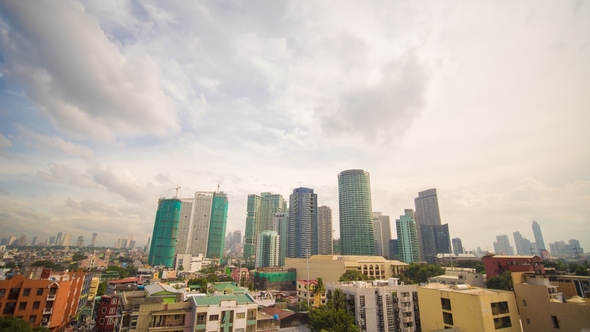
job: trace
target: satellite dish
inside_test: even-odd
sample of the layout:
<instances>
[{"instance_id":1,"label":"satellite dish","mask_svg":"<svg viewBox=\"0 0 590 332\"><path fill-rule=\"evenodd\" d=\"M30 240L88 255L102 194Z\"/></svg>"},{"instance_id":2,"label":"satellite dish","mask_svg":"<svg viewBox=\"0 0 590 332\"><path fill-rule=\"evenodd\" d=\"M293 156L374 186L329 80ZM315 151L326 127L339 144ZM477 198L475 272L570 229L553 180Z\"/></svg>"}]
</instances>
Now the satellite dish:
<instances>
[{"instance_id":1,"label":"satellite dish","mask_svg":"<svg viewBox=\"0 0 590 332\"><path fill-rule=\"evenodd\" d=\"M278 314L274 314L273 317L274 320L279 320L279 318Z\"/></svg>"}]
</instances>

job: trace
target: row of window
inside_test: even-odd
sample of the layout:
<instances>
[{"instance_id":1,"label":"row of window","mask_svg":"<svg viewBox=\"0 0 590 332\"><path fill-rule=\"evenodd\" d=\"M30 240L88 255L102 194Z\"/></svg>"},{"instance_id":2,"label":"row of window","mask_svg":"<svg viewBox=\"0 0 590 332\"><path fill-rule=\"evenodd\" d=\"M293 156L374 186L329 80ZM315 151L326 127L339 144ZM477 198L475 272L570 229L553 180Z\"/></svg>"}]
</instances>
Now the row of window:
<instances>
[{"instance_id":1,"label":"row of window","mask_svg":"<svg viewBox=\"0 0 590 332\"><path fill-rule=\"evenodd\" d=\"M207 314L205 313L197 313L197 320L196 325L199 325L206 324L207 320L206 321ZM248 314L247 320L256 320L256 310L248 310L247 314ZM219 314L212 314L214 315L209 315L209 320L207 321L218 321L219 319ZM240 313L236 313L236 319L245 319L246 317L246 313L242 312Z\"/></svg>"},{"instance_id":2,"label":"row of window","mask_svg":"<svg viewBox=\"0 0 590 332\"><path fill-rule=\"evenodd\" d=\"M9 291L8 295L8 299L14 299L18 298L19 295L21 290L20 288L11 288ZM24 287L22 296L30 296L31 292L31 288L25 288ZM42 296L44 292L45 288L37 288L36 291L36 296ZM4 296L6 293L6 289L0 289L0 298ZM55 295L57 290L56 288L51 288L50 291L50 295Z\"/></svg>"}]
</instances>

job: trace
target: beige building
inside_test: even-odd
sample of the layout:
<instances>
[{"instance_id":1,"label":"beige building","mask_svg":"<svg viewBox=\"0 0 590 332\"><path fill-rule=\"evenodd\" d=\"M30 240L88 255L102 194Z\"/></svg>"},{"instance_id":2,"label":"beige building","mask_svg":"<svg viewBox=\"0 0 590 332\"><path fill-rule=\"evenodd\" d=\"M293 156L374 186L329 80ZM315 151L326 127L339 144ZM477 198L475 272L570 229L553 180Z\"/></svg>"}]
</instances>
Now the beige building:
<instances>
[{"instance_id":1,"label":"beige building","mask_svg":"<svg viewBox=\"0 0 590 332\"><path fill-rule=\"evenodd\" d=\"M302 302L307 303L308 300L311 308L312 307L318 308L321 305L327 304L326 291L320 294L316 294L315 289L319 281L315 280L301 280L297 280L297 296L298 302Z\"/></svg>"},{"instance_id":2,"label":"beige building","mask_svg":"<svg viewBox=\"0 0 590 332\"><path fill-rule=\"evenodd\" d=\"M386 280L400 274L409 265L396 260L387 260L380 256L352 256L330 255L314 255L309 258L309 280L321 277L325 283L334 282L338 282L342 274L348 270L356 270L361 272L373 279L379 279ZM307 263L305 258L285 258L285 268L296 268L297 280L308 279Z\"/></svg>"},{"instance_id":3,"label":"beige building","mask_svg":"<svg viewBox=\"0 0 590 332\"><path fill-rule=\"evenodd\" d=\"M483 279L483 275L476 272L475 269L465 268L445 268L445 274L443 275L428 278L428 283L437 283L449 285L457 285L466 284L477 287L485 288L485 283Z\"/></svg>"},{"instance_id":4,"label":"beige building","mask_svg":"<svg viewBox=\"0 0 590 332\"><path fill-rule=\"evenodd\" d=\"M566 331L590 331L590 298L581 296L590 296L590 292L586 291L590 285L590 277L570 276L552 276L529 273L512 273L514 288L524 332L553 331L559 330Z\"/></svg>"},{"instance_id":5,"label":"beige building","mask_svg":"<svg viewBox=\"0 0 590 332\"><path fill-rule=\"evenodd\" d=\"M420 316L422 324L422 331L435 331L447 329L453 329L464 332L483 332L488 331L517 332L521 331L517 307L513 292L479 288L466 285L446 285L435 283L418 287L418 295L420 306Z\"/></svg>"},{"instance_id":6,"label":"beige building","mask_svg":"<svg viewBox=\"0 0 590 332\"><path fill-rule=\"evenodd\" d=\"M165 303L163 298L159 297L146 297L146 291L120 292L121 302L121 312L117 324L118 331L141 332L146 332L155 330L160 331L193 331L193 327L192 302Z\"/></svg>"},{"instance_id":7,"label":"beige building","mask_svg":"<svg viewBox=\"0 0 590 332\"><path fill-rule=\"evenodd\" d=\"M97 294L98 289L100 282L100 277L96 276L93 276L92 278L90 287L88 295L88 300L89 302L93 301Z\"/></svg>"},{"instance_id":8,"label":"beige building","mask_svg":"<svg viewBox=\"0 0 590 332\"><path fill-rule=\"evenodd\" d=\"M232 331L253 332L257 331L257 322L258 316L257 312L258 304L247 294L235 294L231 295L203 296L191 297L189 302L193 305L192 313L194 318L193 331L197 332L214 331Z\"/></svg>"},{"instance_id":9,"label":"beige building","mask_svg":"<svg viewBox=\"0 0 590 332\"><path fill-rule=\"evenodd\" d=\"M347 300L347 310L352 312L355 317L355 323L361 332L385 331L401 331L405 332L414 331L427 331L421 328L421 323L417 289L417 285L398 285L398 278L392 278L387 281L377 280L368 282L360 281L354 282L326 283L327 294L332 294L336 289L340 289L345 295Z\"/></svg>"}]
</instances>

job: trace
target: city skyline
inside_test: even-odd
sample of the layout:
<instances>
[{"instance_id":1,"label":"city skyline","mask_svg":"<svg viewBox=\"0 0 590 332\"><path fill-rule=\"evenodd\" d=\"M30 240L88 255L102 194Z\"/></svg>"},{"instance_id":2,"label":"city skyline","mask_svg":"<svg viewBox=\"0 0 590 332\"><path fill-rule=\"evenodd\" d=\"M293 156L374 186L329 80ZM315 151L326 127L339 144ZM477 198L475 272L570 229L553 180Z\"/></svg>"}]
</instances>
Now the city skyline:
<instances>
[{"instance_id":1,"label":"city skyline","mask_svg":"<svg viewBox=\"0 0 590 332\"><path fill-rule=\"evenodd\" d=\"M545 245L578 237L582 247L590 248L590 153L582 143L590 140L589 114L590 55L590 5L577 1L500 3L491 1L467 3L352 3L267 2L260 6L232 3L56 2L1 1L0 6L0 174L0 237L27 235L39 243L61 231L89 242L96 231L96 245L111 245L131 233L142 246L151 235L158 198L173 197L179 184L179 197L188 197L197 191L225 191L230 201L227 231L244 230L248 193L273 192L287 197L295 187L313 188L321 205L332 207L334 234L339 235L337 174L346 169L363 169L371 173L373 209L393 218L412 206L417 192L437 187L441 216L452 236L461 238L467 251L477 247L492 250L495 235L519 232L534 243L530 222L537 219L543 229Z\"/></svg>"}]
</instances>

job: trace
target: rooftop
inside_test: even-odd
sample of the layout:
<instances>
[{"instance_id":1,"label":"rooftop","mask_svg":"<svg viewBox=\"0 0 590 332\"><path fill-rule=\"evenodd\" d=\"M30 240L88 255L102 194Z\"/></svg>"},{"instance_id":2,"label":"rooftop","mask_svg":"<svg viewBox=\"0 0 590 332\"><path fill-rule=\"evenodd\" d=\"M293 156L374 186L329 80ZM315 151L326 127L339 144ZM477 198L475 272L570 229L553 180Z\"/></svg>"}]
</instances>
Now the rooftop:
<instances>
[{"instance_id":1,"label":"rooftop","mask_svg":"<svg viewBox=\"0 0 590 332\"><path fill-rule=\"evenodd\" d=\"M216 306L220 305L224 301L236 301L237 304L241 304L256 303L249 295L245 294L231 294L229 295L202 296L196 296L190 298L196 306L212 306L212 305Z\"/></svg>"},{"instance_id":2,"label":"rooftop","mask_svg":"<svg viewBox=\"0 0 590 332\"><path fill-rule=\"evenodd\" d=\"M509 292L507 291L497 290L475 287L468 285L451 285L435 283L431 283L424 286L418 286L423 288L434 289L442 290L450 292L466 294L475 295L491 295L505 292Z\"/></svg>"}]
</instances>

